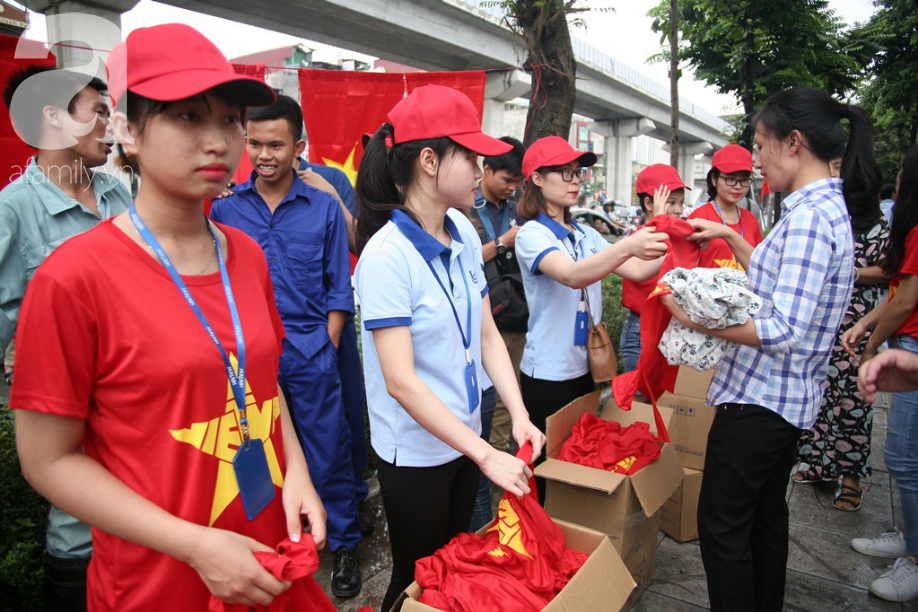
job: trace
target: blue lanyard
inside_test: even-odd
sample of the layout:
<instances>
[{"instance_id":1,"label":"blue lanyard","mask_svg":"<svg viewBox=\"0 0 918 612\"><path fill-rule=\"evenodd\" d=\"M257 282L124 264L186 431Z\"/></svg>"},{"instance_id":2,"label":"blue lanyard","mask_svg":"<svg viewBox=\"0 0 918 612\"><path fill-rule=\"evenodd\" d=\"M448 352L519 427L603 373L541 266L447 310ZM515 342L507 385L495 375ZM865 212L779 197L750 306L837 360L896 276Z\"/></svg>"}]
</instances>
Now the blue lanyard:
<instances>
[{"instance_id":1,"label":"blue lanyard","mask_svg":"<svg viewBox=\"0 0 918 612\"><path fill-rule=\"evenodd\" d=\"M725 226L730 227L728 223L726 222L722 213L715 199L711 199L716 211L722 222ZM744 228L742 222L742 215L740 211L739 207L737 207L741 238L742 236L744 239Z\"/></svg>"},{"instance_id":2,"label":"blue lanyard","mask_svg":"<svg viewBox=\"0 0 918 612\"><path fill-rule=\"evenodd\" d=\"M477 214L487 234L489 241L494 241L498 235L495 233L490 213L487 208L487 199L482 207L476 207ZM500 235L504 235L509 229L510 225L509 221L510 213L509 205L505 202L502 210L501 231Z\"/></svg>"},{"instance_id":3,"label":"blue lanyard","mask_svg":"<svg viewBox=\"0 0 918 612\"><path fill-rule=\"evenodd\" d=\"M461 325L456 308L454 304L450 293L442 282L430 261L428 259L427 264L431 271L447 298L449 302L462 338L468 364L472 364L471 345L471 302L469 286L464 271L461 273L463 279L467 300L467 327L469 334L468 338Z\"/></svg>"},{"instance_id":4,"label":"blue lanyard","mask_svg":"<svg viewBox=\"0 0 918 612\"><path fill-rule=\"evenodd\" d=\"M240 423L244 443L248 445L250 438L246 414L245 367L246 361L245 348L242 327L219 240L213 228L208 224L209 229L215 245L220 272L233 324L238 353L238 375L234 370L228 356L219 339L182 278L177 271L164 250L139 216L133 203L128 212L133 225L143 239L154 251L202 325L222 356L240 416Z\"/></svg>"}]
</instances>

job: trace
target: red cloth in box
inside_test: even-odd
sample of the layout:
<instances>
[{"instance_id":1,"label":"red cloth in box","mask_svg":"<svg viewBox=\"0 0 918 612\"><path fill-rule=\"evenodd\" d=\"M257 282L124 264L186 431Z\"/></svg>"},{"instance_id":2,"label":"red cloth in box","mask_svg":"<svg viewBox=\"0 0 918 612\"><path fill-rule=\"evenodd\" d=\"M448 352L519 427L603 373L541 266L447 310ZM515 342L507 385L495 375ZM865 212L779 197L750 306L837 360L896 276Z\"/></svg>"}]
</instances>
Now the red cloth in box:
<instances>
[{"instance_id":1,"label":"red cloth in box","mask_svg":"<svg viewBox=\"0 0 918 612\"><path fill-rule=\"evenodd\" d=\"M497 609L503 612L533 612L542 610L563 588L589 557L584 553L567 549L564 534L539 504L534 479L530 479L530 494L521 499L506 493L501 500L496 522L483 537L468 533L458 535L433 555L416 561L415 579L423 589L420 601L437 609L452 612L477 612ZM518 456L527 461L522 449ZM531 445L526 444L531 458Z\"/></svg>"},{"instance_id":2,"label":"red cloth in box","mask_svg":"<svg viewBox=\"0 0 918 612\"><path fill-rule=\"evenodd\" d=\"M587 413L582 415L573 428L570 437L565 441L559 454L559 460L627 475L633 474L660 457L661 449L660 443L649 430L649 424L641 422L628 426L622 427L620 423L601 419L594 415Z\"/></svg>"}]
</instances>

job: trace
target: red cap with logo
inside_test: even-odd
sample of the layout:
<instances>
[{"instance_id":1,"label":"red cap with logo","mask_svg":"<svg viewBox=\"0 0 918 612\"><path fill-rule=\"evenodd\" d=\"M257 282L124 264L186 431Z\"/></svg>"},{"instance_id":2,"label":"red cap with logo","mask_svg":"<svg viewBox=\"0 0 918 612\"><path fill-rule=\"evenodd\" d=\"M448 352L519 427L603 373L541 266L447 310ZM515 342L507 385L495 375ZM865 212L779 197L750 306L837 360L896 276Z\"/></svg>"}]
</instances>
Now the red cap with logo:
<instances>
[{"instance_id":1,"label":"red cap with logo","mask_svg":"<svg viewBox=\"0 0 918 612\"><path fill-rule=\"evenodd\" d=\"M674 191L678 189L691 189L683 181L674 167L666 164L655 164L647 167L639 173L636 182L635 189L638 194L644 193L651 194L662 184L666 185L670 191Z\"/></svg>"},{"instance_id":2,"label":"red cap with logo","mask_svg":"<svg viewBox=\"0 0 918 612\"><path fill-rule=\"evenodd\" d=\"M461 91L440 85L425 85L417 88L397 104L388 114L388 118L393 127L392 139L395 145L406 142L446 137L460 145L480 155L491 156L501 155L513 149L511 145L483 133L481 129L481 119L469 97Z\"/></svg>"},{"instance_id":3,"label":"red cap with logo","mask_svg":"<svg viewBox=\"0 0 918 612\"><path fill-rule=\"evenodd\" d=\"M269 86L257 79L237 74L230 63L214 44L195 29L183 24L162 24L132 31L124 42L113 48L106 65L113 106L128 91L158 101L176 101L200 94L214 87L223 85L228 87L231 101L246 106L264 106L275 102L275 94Z\"/></svg>"},{"instance_id":4,"label":"red cap with logo","mask_svg":"<svg viewBox=\"0 0 918 612\"><path fill-rule=\"evenodd\" d=\"M722 173L747 172L753 172L753 162L751 152L740 145L732 144L726 146L714 153L712 160L712 168L715 168Z\"/></svg>"},{"instance_id":5,"label":"red cap with logo","mask_svg":"<svg viewBox=\"0 0 918 612\"><path fill-rule=\"evenodd\" d=\"M564 165L577 160L582 168L594 165L597 161L597 157L594 153L575 150L566 139L557 136L548 136L535 141L526 151L522 165L522 171L525 178L529 179L534 172L543 167Z\"/></svg>"}]
</instances>

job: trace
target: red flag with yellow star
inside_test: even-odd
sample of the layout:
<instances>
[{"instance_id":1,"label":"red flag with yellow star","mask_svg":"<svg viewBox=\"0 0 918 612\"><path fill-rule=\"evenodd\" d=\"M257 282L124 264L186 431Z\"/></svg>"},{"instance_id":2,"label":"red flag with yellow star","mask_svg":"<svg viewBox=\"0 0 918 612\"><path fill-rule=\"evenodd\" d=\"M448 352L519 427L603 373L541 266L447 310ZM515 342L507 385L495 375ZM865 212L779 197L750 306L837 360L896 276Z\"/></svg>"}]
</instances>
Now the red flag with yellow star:
<instances>
[{"instance_id":1,"label":"red flag with yellow star","mask_svg":"<svg viewBox=\"0 0 918 612\"><path fill-rule=\"evenodd\" d=\"M414 89L427 84L443 85L463 91L472 101L481 116L483 107L485 79L485 71L385 73L299 69L299 79L304 120L309 142L309 162L337 168L345 172L354 185L362 152L361 137L366 133L374 133L387 119L387 114L397 102Z\"/></svg>"}]
</instances>

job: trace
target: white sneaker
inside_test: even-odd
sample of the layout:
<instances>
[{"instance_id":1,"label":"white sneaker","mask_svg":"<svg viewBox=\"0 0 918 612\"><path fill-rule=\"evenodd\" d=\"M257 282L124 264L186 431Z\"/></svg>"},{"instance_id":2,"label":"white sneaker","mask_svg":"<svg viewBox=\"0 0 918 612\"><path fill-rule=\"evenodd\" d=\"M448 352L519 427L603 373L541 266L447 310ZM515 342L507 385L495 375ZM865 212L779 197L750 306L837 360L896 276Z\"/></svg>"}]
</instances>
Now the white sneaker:
<instances>
[{"instance_id":1,"label":"white sneaker","mask_svg":"<svg viewBox=\"0 0 918 612\"><path fill-rule=\"evenodd\" d=\"M862 554L875 557L898 559L905 556L905 535L895 527L893 532L886 533L874 538L856 538L852 539L850 545L856 551Z\"/></svg>"},{"instance_id":2,"label":"white sneaker","mask_svg":"<svg viewBox=\"0 0 918 612\"><path fill-rule=\"evenodd\" d=\"M918 567L910 556L897 559L892 567L871 583L869 589L871 593L885 600L896 602L908 602L918 597Z\"/></svg>"}]
</instances>

